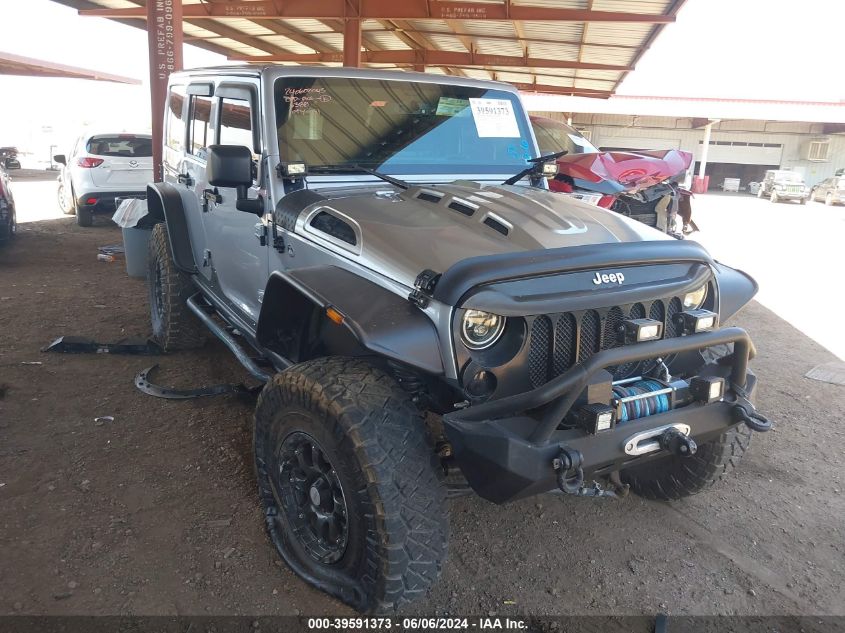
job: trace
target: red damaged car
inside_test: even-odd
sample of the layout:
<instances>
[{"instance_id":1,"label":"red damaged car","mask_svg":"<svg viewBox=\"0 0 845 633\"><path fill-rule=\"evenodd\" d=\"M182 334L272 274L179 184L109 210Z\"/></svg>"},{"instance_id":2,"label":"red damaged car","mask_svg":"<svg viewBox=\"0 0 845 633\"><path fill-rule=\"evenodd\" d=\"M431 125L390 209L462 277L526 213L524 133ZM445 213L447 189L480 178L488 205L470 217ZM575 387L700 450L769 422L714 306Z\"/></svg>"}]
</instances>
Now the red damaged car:
<instances>
[{"instance_id":1,"label":"red damaged car","mask_svg":"<svg viewBox=\"0 0 845 633\"><path fill-rule=\"evenodd\" d=\"M684 178L693 158L691 153L679 150L623 152L619 151L601 152L575 129L561 122L543 117L531 116L531 120L541 154L545 155L567 150L567 154L557 159L559 173L549 184L551 189L612 210L677 237L683 237L678 231L677 218L681 219L682 233L689 233L696 229L691 217L690 193L679 186L678 181Z\"/></svg>"}]
</instances>

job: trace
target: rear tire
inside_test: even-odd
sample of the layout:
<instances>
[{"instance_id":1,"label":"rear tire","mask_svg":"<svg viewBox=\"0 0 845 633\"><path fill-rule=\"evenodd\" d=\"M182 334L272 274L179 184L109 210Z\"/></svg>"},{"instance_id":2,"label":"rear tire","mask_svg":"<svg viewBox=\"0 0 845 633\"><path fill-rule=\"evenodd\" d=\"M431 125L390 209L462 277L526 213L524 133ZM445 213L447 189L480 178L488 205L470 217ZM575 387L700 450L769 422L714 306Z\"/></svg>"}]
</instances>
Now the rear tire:
<instances>
[{"instance_id":1,"label":"rear tire","mask_svg":"<svg viewBox=\"0 0 845 633\"><path fill-rule=\"evenodd\" d=\"M92 226L93 222L93 214L92 210L80 208L77 204L76 213L76 219L78 226L83 227L88 227Z\"/></svg>"},{"instance_id":2,"label":"rear tire","mask_svg":"<svg viewBox=\"0 0 845 633\"><path fill-rule=\"evenodd\" d=\"M172 258L166 224L161 223L154 226L149 240L148 269L147 281L153 339L166 351L199 348L205 343L205 333L204 326L190 311L186 303L187 299L197 292L188 275L180 271L176 268Z\"/></svg>"},{"instance_id":3,"label":"rear tire","mask_svg":"<svg viewBox=\"0 0 845 633\"><path fill-rule=\"evenodd\" d=\"M629 484L634 493L647 499L667 501L676 500L699 493L720 481L736 468L742 456L749 447L752 431L746 425L742 424L731 429L714 440L699 446L694 456L682 457L673 455L624 470L620 474L623 482Z\"/></svg>"},{"instance_id":4,"label":"rear tire","mask_svg":"<svg viewBox=\"0 0 845 633\"><path fill-rule=\"evenodd\" d=\"M17 230L16 217L14 209L10 207L8 211L9 213L7 226L4 227L0 227L0 246L3 246L9 243L15 238Z\"/></svg>"},{"instance_id":5,"label":"rear tire","mask_svg":"<svg viewBox=\"0 0 845 633\"><path fill-rule=\"evenodd\" d=\"M364 612L389 611L424 595L439 576L446 557L448 533L445 492L438 479L435 452L426 435L423 419L405 391L390 377L362 360L336 357L308 361L274 376L264 387L255 411L254 444L256 474L269 537L286 564L307 582Z\"/></svg>"}]
</instances>

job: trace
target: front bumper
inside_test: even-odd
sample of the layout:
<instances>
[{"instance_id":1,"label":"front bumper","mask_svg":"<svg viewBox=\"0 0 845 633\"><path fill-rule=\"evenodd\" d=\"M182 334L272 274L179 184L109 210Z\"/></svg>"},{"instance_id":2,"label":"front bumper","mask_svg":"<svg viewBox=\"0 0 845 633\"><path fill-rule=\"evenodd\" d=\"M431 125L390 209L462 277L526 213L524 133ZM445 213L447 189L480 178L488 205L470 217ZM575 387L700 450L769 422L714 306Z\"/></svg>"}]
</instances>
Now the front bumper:
<instances>
[{"instance_id":1,"label":"front bumper","mask_svg":"<svg viewBox=\"0 0 845 633\"><path fill-rule=\"evenodd\" d=\"M799 200L804 199L809 197L809 192L792 192L781 190L774 189L774 193L776 193L778 198L784 200Z\"/></svg>"},{"instance_id":2,"label":"front bumper","mask_svg":"<svg viewBox=\"0 0 845 633\"><path fill-rule=\"evenodd\" d=\"M532 391L466 408L443 416L445 429L456 460L468 482L480 496L496 503L502 503L557 489L557 476L553 463L563 447L579 451L583 456L583 470L587 476L596 476L669 454L662 450L635 457L626 452L626 446L634 435L676 424L684 424L690 428L689 436L699 444L714 439L738 423L732 412L736 401L752 398L756 385L755 377L748 372L748 360L754 356L754 347L747 333L739 328L727 328L717 331L626 346L602 351L548 383ZM707 363L699 373L725 377L726 387L723 400L709 404L695 403L663 413L633 420L594 435L580 429L558 429L559 423L573 406L593 376L609 366L708 348L729 343L734 343L734 353L717 363Z\"/></svg>"}]
</instances>

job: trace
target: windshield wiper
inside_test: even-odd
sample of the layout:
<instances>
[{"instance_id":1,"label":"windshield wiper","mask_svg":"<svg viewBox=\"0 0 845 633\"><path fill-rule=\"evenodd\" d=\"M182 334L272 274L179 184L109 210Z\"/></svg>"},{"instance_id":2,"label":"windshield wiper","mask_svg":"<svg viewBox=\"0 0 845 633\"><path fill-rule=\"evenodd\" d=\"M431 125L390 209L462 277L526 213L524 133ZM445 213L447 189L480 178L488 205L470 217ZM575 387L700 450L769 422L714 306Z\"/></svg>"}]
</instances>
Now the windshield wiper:
<instances>
[{"instance_id":1,"label":"windshield wiper","mask_svg":"<svg viewBox=\"0 0 845 633\"><path fill-rule=\"evenodd\" d=\"M569 153L566 149L562 151L534 158L528 159L529 166L502 183L504 185L514 185L526 176L538 173L538 165L554 160Z\"/></svg>"},{"instance_id":2,"label":"windshield wiper","mask_svg":"<svg viewBox=\"0 0 845 633\"><path fill-rule=\"evenodd\" d=\"M378 171L357 164L351 165L342 165L337 164L333 165L323 165L309 166L308 171L314 173L324 172L335 173L364 173L372 175L382 180L402 189L409 189L412 185L409 183Z\"/></svg>"}]
</instances>

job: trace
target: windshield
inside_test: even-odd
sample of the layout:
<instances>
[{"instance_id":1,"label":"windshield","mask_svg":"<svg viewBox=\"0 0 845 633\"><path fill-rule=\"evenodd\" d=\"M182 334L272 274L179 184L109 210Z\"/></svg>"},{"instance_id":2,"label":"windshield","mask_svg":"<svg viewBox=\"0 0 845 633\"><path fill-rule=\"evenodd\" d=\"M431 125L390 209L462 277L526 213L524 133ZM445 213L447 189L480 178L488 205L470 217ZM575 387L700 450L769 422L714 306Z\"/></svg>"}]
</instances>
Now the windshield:
<instances>
[{"instance_id":1,"label":"windshield","mask_svg":"<svg viewBox=\"0 0 845 633\"><path fill-rule=\"evenodd\" d=\"M565 150L570 154L597 153L598 149L573 128L561 122L533 116L531 120L541 154L546 155Z\"/></svg>"},{"instance_id":2,"label":"windshield","mask_svg":"<svg viewBox=\"0 0 845 633\"><path fill-rule=\"evenodd\" d=\"M278 79L275 86L276 121L282 161L305 162L308 167L358 165L392 174L512 174L524 169L527 160L536 156L527 121L517 97L509 92L470 87L406 81L330 77L326 78L297 78Z\"/></svg>"},{"instance_id":3,"label":"windshield","mask_svg":"<svg viewBox=\"0 0 845 633\"><path fill-rule=\"evenodd\" d=\"M88 141L86 147L86 152L93 155L117 157L152 157L152 141L150 136L126 134L118 135L99 135L91 137Z\"/></svg>"}]
</instances>

